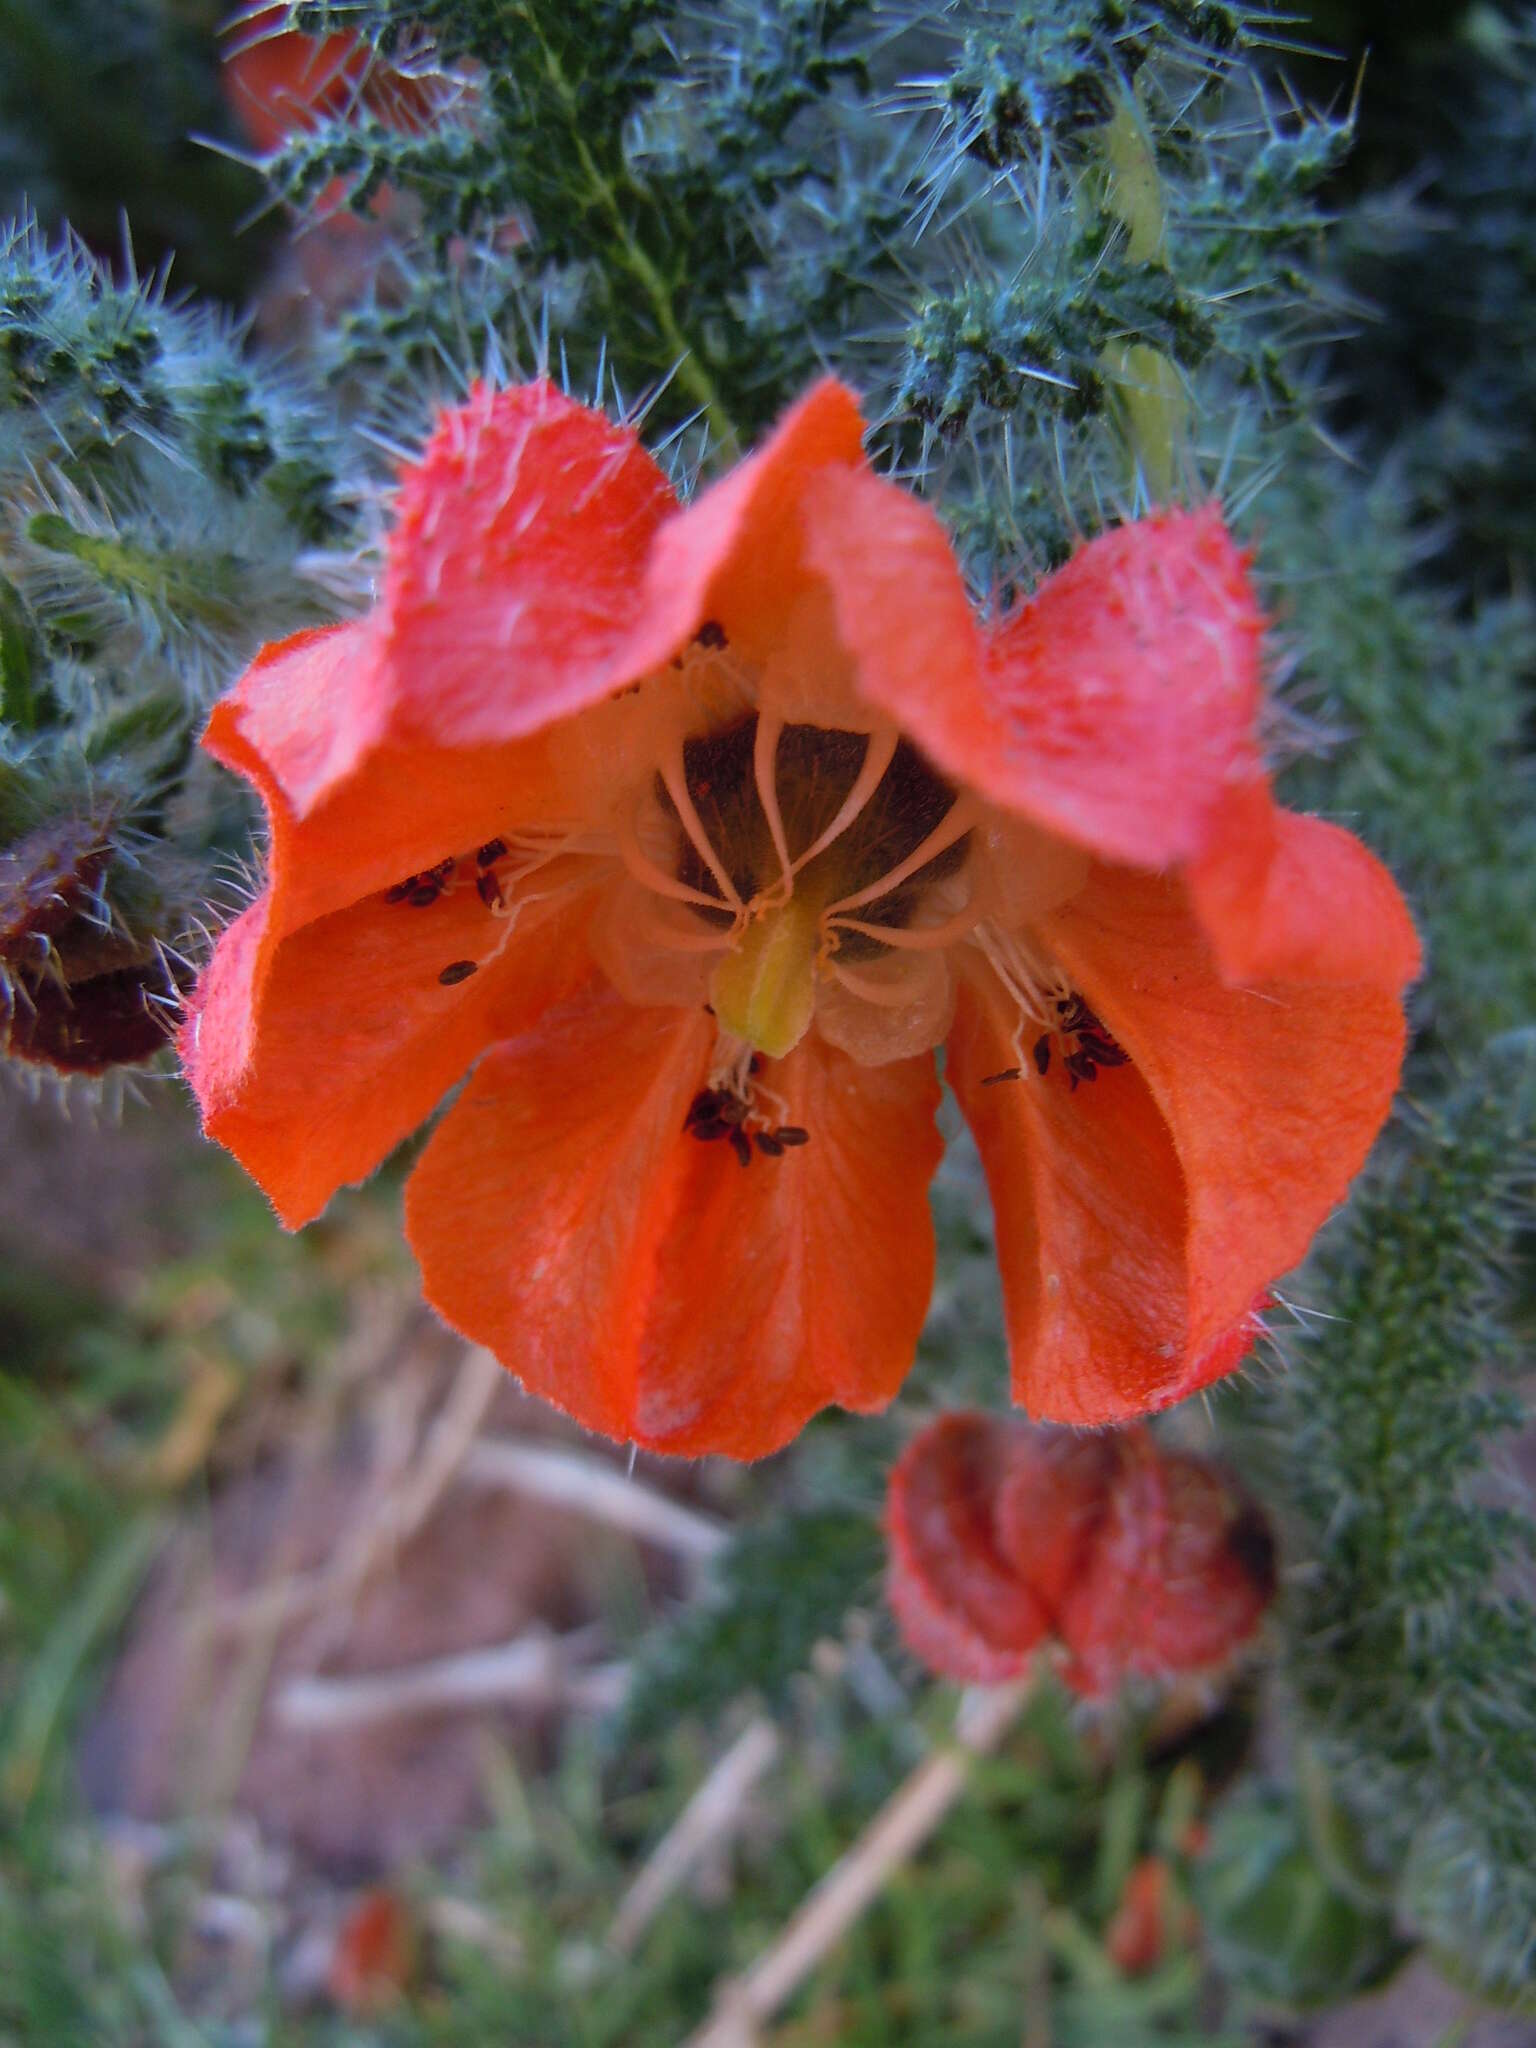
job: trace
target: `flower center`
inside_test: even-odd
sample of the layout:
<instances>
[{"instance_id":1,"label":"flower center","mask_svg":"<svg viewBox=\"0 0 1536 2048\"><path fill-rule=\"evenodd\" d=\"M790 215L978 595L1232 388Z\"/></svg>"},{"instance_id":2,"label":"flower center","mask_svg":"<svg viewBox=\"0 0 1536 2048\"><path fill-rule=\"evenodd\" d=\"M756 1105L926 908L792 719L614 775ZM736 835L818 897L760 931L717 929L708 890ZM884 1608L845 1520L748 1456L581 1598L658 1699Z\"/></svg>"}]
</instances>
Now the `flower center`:
<instances>
[{"instance_id":1,"label":"flower center","mask_svg":"<svg viewBox=\"0 0 1536 2048\"><path fill-rule=\"evenodd\" d=\"M657 773L653 797L673 836L668 875L694 924L729 949L712 971L709 996L724 1031L771 1057L782 1057L802 1038L815 1012L818 980L888 956L897 948L947 943L973 915L931 924L935 887L961 875L973 820L971 808L910 744L890 733L868 734L783 721L760 711L740 717L719 731L686 739Z\"/></svg>"}]
</instances>

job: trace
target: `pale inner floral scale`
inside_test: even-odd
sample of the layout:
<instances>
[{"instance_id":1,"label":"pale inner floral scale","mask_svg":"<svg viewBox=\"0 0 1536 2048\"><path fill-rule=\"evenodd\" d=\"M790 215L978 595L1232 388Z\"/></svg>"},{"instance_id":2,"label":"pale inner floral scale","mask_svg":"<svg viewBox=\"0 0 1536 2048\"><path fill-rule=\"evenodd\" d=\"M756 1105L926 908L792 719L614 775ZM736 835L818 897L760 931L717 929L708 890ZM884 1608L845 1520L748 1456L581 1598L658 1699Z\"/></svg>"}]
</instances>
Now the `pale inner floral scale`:
<instances>
[{"instance_id":1,"label":"pale inner floral scale","mask_svg":"<svg viewBox=\"0 0 1536 2048\"><path fill-rule=\"evenodd\" d=\"M636 1002L710 1007L719 1031L708 1096L752 1106L751 1122L773 1132L757 1105L785 1114L762 1077L763 1060L785 1057L811 1027L865 1065L926 1052L948 1034L955 998L952 948L968 945L984 956L1017 1013L1013 1065L989 1080L1045 1077L1055 1045L1072 1087L1127 1056L1026 932L1021 906L1039 914L1076 892L1087 863L1057 842L1028 841L969 793L959 791L889 724L859 731L779 715L736 660L720 625L709 621L669 669L620 694L607 711L642 718L652 739L644 776L621 792L608 819L519 830L396 886L389 899L423 906L469 882L506 929L488 959L447 963L439 978L450 987L502 953L524 911L610 877L592 933L596 958L621 992ZM696 706L693 731L648 715L668 700ZM717 1117L700 1113L696 1136L713 1132Z\"/></svg>"}]
</instances>

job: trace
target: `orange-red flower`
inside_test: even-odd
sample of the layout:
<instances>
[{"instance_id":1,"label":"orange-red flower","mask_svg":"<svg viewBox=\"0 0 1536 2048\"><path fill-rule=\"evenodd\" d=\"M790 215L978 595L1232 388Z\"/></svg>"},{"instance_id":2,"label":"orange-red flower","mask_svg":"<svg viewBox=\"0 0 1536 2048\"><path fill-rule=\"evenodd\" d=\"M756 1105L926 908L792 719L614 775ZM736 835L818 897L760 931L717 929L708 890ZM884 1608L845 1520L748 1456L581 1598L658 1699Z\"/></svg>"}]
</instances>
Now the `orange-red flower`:
<instances>
[{"instance_id":1,"label":"orange-red flower","mask_svg":"<svg viewBox=\"0 0 1536 2048\"><path fill-rule=\"evenodd\" d=\"M941 1675L995 1684L1022 1674L1049 1648L1067 1684L1090 1698L1107 1694L1125 1679L1215 1670L1253 1635L1274 1593L1273 1548L1264 1519L1209 1462L1192 1454L1164 1451L1144 1428L1091 1436L1044 1433L1003 1417L951 1412L913 1438L891 1473L887 1495L888 1596L910 1649Z\"/></svg>"},{"instance_id":2,"label":"orange-red flower","mask_svg":"<svg viewBox=\"0 0 1536 2048\"><path fill-rule=\"evenodd\" d=\"M220 940L183 1038L207 1130L237 1154L293 1226L367 1172L474 1069L410 1178L406 1225L434 1305L589 1427L669 1452L768 1453L825 1404L878 1409L907 1373L929 1299L934 1251L925 1188L937 1160L935 1047L978 1140L994 1193L1017 1400L1038 1416L1101 1423L1174 1402L1238 1362L1260 1290L1295 1263L1345 1189L1388 1110L1404 1044L1400 989L1418 963L1412 925L1390 877L1349 833L1275 807L1256 743L1262 617L1217 511L1165 514L1105 533L1005 617L978 620L935 513L866 465L857 401L833 381L812 390L755 456L684 508L633 433L542 383L470 395L403 479L379 604L364 619L267 647L212 716L205 744L260 789L271 821L268 888Z\"/></svg>"}]
</instances>

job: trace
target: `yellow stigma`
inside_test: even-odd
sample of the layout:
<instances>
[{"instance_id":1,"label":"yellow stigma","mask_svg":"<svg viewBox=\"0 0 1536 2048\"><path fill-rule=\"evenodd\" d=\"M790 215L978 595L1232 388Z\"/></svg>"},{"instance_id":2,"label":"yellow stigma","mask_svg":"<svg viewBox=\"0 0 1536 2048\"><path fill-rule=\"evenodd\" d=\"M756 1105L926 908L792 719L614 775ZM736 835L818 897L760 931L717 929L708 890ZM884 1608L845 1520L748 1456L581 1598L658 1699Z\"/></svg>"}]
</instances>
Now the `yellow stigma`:
<instances>
[{"instance_id":1,"label":"yellow stigma","mask_svg":"<svg viewBox=\"0 0 1536 2048\"><path fill-rule=\"evenodd\" d=\"M799 895L778 908L753 917L735 949L713 970L710 997L720 1026L769 1058L783 1057L800 1041L810 1023L814 1008L817 959L820 944L819 911Z\"/></svg>"}]
</instances>

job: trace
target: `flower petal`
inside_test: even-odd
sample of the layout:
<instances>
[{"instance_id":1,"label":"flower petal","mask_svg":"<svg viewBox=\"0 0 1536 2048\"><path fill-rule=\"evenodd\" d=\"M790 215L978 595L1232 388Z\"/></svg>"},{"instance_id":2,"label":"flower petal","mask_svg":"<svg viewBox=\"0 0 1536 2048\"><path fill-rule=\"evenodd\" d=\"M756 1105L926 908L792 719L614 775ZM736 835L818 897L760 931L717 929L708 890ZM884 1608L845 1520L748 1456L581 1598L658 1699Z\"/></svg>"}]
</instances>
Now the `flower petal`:
<instances>
[{"instance_id":1,"label":"flower petal","mask_svg":"<svg viewBox=\"0 0 1536 2048\"><path fill-rule=\"evenodd\" d=\"M273 882L282 897L273 928L284 933L500 830L601 807L574 779L556 732L567 715L600 701L629 676L635 622L645 619L644 572L651 541L676 499L635 434L539 382L495 393L477 386L464 405L443 413L422 458L402 480L381 607L359 624L300 634L264 650L212 715L204 744L261 790L271 819Z\"/></svg>"},{"instance_id":2,"label":"flower petal","mask_svg":"<svg viewBox=\"0 0 1536 2048\"><path fill-rule=\"evenodd\" d=\"M1355 836L1334 824L1277 807L1265 788L1255 788L1230 799L1223 839L1190 867L1187 877L1191 898L1226 979L1235 983L1267 979L1372 983L1399 989L1416 978L1422 965L1419 944L1408 909L1392 876Z\"/></svg>"},{"instance_id":3,"label":"flower petal","mask_svg":"<svg viewBox=\"0 0 1536 2048\"><path fill-rule=\"evenodd\" d=\"M946 535L934 513L909 494L872 476L828 473L807 495L811 559L832 585L839 633L857 666L859 691L898 721L939 767L1000 805L1106 856L1154 868L1195 857L1220 828L1228 796L1264 782L1253 734L1260 701L1261 616L1248 583L1245 561L1215 511L1158 514L1093 539L982 640Z\"/></svg>"},{"instance_id":4,"label":"flower petal","mask_svg":"<svg viewBox=\"0 0 1536 2048\"><path fill-rule=\"evenodd\" d=\"M761 1076L811 1138L778 1158L756 1156L745 1171L726 1142L700 1142L682 1129L692 1098L704 1086L716 1027L703 1011L639 1010L597 984L517 1041L494 1049L433 1138L407 1187L407 1226L429 1298L451 1324L492 1347L529 1387L595 1430L668 1452L758 1457L777 1449L827 1403L868 1411L889 1401L911 1363L931 1288L933 1252L925 1189L941 1148L932 1120L938 1094L930 1060L910 1060L867 1073L811 1038Z\"/></svg>"},{"instance_id":5,"label":"flower petal","mask_svg":"<svg viewBox=\"0 0 1536 2048\"><path fill-rule=\"evenodd\" d=\"M526 744L480 749L383 743L387 656L373 620L299 633L262 649L231 692L215 706L202 742L209 753L256 786L268 811L268 881L278 900L269 923L274 939L509 829L549 818L564 795L543 754Z\"/></svg>"},{"instance_id":6,"label":"flower petal","mask_svg":"<svg viewBox=\"0 0 1536 2048\"><path fill-rule=\"evenodd\" d=\"M1008 739L1001 752L976 757L964 772L984 792L1109 858L1153 869L1197 857L1224 831L1230 796L1265 784L1254 733L1261 702L1262 616L1249 584L1246 563L1214 507L1196 513L1164 512L1106 532L1084 546L993 634L987 653L987 689Z\"/></svg>"},{"instance_id":7,"label":"flower petal","mask_svg":"<svg viewBox=\"0 0 1536 2048\"><path fill-rule=\"evenodd\" d=\"M809 482L824 473L848 476L863 467L863 422L856 396L836 379L821 380L788 411L764 445L696 499L658 534L650 559L646 614L663 622L659 639L673 646L687 638L705 617L724 618L732 641L759 663L780 653L796 595L808 580L801 508Z\"/></svg>"},{"instance_id":8,"label":"flower petal","mask_svg":"<svg viewBox=\"0 0 1536 2048\"><path fill-rule=\"evenodd\" d=\"M1134 1062L1172 1134L1186 1189L1190 1353L1201 1353L1252 1316L1256 1295L1298 1262L1359 1169L1387 1114L1400 1072L1405 1035L1394 953L1364 950L1361 976L1392 967L1385 981L1272 980L1241 990L1226 985L1185 890L1175 880L1098 867L1073 903L1042 922L1046 946ZM1095 1094L1126 1068L1097 1080Z\"/></svg>"},{"instance_id":9,"label":"flower petal","mask_svg":"<svg viewBox=\"0 0 1536 2048\"><path fill-rule=\"evenodd\" d=\"M888 1597L909 1648L934 1670L967 1683L999 1683L1022 1673L1051 1624L1051 1609L999 1549L994 1525L999 1493L1007 1479L1014 1445L1007 1423L983 1414L943 1414L915 1436L889 1474L886 1515L889 1546Z\"/></svg>"},{"instance_id":10,"label":"flower petal","mask_svg":"<svg viewBox=\"0 0 1536 2048\"><path fill-rule=\"evenodd\" d=\"M201 1106L205 1133L228 1147L264 1189L285 1225L294 1229L318 1214L338 1187L363 1179L431 1112L489 1042L521 1029L591 972L586 937L592 900L590 891L531 906L514 926L490 915L472 888L461 888L424 909L374 896L311 923L269 945L273 898L261 898L223 934L193 999L181 1039L184 1070Z\"/></svg>"},{"instance_id":11,"label":"flower petal","mask_svg":"<svg viewBox=\"0 0 1536 2048\"><path fill-rule=\"evenodd\" d=\"M1162 1404L1188 1364L1184 1180L1167 1126L1143 1078L1131 1066L1108 1070L1073 1091L1056 1062L1048 1073L984 1086L986 1077L1017 1066L1016 1013L989 969L964 976L947 1053L946 1073L978 1142L993 1198L1016 1402L1037 1418L1094 1425L1123 1420Z\"/></svg>"},{"instance_id":12,"label":"flower petal","mask_svg":"<svg viewBox=\"0 0 1536 2048\"><path fill-rule=\"evenodd\" d=\"M466 884L423 909L384 900L393 885L539 817L555 787L517 745L482 750L376 745L383 654L377 630L366 622L300 634L263 650L212 716L204 743L215 756L256 784L269 812L268 885L263 897L224 933L190 1006L180 1040L188 1078L202 1106L206 1130L239 1156L291 1228L316 1215L338 1186L364 1177L436 1104L490 1039L521 1028L572 979L578 946L541 936L549 958L534 957L523 940L541 921L534 916L495 968L453 987L438 984L441 969L466 960L487 968L509 930Z\"/></svg>"},{"instance_id":13,"label":"flower petal","mask_svg":"<svg viewBox=\"0 0 1536 2048\"><path fill-rule=\"evenodd\" d=\"M391 739L424 738L436 745L481 746L524 737L602 698L630 676L627 650L636 622L645 618L644 569L657 529L676 508L675 495L634 431L565 396L543 380L494 392L477 385L463 405L444 412L420 461L403 476L389 548L381 630L388 649L386 726Z\"/></svg>"},{"instance_id":14,"label":"flower petal","mask_svg":"<svg viewBox=\"0 0 1536 2048\"><path fill-rule=\"evenodd\" d=\"M897 723L943 769L981 788L971 765L993 760L1008 740L1006 725L982 686L982 642L948 535L930 507L889 481L862 470L828 468L807 483L804 501L807 564L825 581L836 635L852 662L858 696Z\"/></svg>"}]
</instances>

